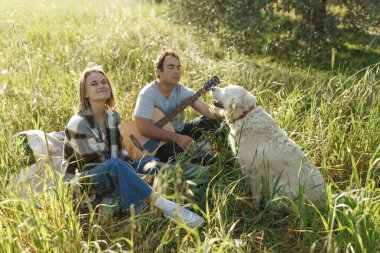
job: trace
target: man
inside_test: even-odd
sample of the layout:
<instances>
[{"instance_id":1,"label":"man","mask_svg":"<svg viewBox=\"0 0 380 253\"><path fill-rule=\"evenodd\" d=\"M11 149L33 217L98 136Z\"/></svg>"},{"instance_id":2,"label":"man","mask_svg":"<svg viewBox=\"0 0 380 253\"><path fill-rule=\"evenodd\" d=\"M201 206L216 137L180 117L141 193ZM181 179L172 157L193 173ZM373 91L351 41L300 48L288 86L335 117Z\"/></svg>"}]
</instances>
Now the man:
<instances>
[{"instance_id":1,"label":"man","mask_svg":"<svg viewBox=\"0 0 380 253\"><path fill-rule=\"evenodd\" d=\"M155 155L164 163L171 159L175 160L175 155L189 148L193 142L202 136L203 132L212 129L216 129L220 125L209 108L202 100L198 99L190 106L203 116L188 122L184 122L184 112L177 115L172 122L176 132L171 132L160 128L155 125L152 120L153 118L154 108L158 108L166 115L188 98L194 94L192 90L179 83L181 76L181 65L179 57L174 51L166 51L159 56L155 68L157 79L144 87L139 94L134 112L135 120L138 129L144 136L161 141L168 141L164 145L159 148ZM213 162L213 158L209 153L202 161L203 164Z\"/></svg>"}]
</instances>

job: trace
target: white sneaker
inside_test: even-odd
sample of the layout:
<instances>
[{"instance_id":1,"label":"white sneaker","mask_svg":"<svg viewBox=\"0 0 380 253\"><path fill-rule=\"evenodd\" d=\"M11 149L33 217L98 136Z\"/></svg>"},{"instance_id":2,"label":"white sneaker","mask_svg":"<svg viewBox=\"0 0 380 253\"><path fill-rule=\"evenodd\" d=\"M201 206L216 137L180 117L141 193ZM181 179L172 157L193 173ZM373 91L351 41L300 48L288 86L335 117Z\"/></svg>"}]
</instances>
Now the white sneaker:
<instances>
[{"instance_id":1,"label":"white sneaker","mask_svg":"<svg viewBox=\"0 0 380 253\"><path fill-rule=\"evenodd\" d=\"M181 207L181 208L173 210L169 213L163 212L164 216L172 219L179 222L184 222L188 227L192 228L199 227L205 222L204 218L191 211L186 209L186 208Z\"/></svg>"}]
</instances>

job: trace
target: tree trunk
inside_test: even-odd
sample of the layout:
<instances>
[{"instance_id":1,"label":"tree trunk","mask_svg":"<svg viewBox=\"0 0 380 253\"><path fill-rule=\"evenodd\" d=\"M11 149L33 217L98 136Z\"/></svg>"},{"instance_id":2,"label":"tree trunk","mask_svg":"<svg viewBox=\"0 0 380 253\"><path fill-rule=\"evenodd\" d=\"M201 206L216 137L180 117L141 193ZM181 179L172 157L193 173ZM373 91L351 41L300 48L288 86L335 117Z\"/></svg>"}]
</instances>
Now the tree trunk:
<instances>
[{"instance_id":1,"label":"tree trunk","mask_svg":"<svg viewBox=\"0 0 380 253\"><path fill-rule=\"evenodd\" d=\"M296 7L296 13L301 16L301 20L300 29L298 32L298 37L304 39L309 43L317 42L323 42L325 38L325 22L327 15L326 9L327 5L327 0L313 0L305 1L299 0Z\"/></svg>"}]
</instances>

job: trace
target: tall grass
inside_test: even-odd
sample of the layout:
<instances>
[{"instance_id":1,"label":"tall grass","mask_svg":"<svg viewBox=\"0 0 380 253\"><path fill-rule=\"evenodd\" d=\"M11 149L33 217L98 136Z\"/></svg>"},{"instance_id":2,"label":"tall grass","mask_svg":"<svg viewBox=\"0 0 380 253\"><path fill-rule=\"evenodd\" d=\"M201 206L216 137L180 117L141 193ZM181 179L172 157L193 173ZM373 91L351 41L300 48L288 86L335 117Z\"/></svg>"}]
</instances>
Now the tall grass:
<instances>
[{"instance_id":1,"label":"tall grass","mask_svg":"<svg viewBox=\"0 0 380 253\"><path fill-rule=\"evenodd\" d=\"M19 1L2 1L0 8L0 32L2 37L0 55L0 153L0 187L0 252L7 252L76 252L80 251L193 252L291 252L324 251L373 252L380 251L378 244L380 232L379 156L380 146L379 101L376 97L380 89L379 75L380 65L375 64L349 75L343 70L337 69L327 72L290 66L270 59L244 55L232 48L223 48L216 37L205 39L194 35L189 27L174 24L164 9L169 6L156 5L152 2L126 0L108 1ZM157 210L149 209L138 215L102 222L93 214L79 213L67 188L60 179L52 189L39 194L31 194L25 199L7 190L9 181L26 165L22 146L14 136L21 131L29 129L41 129L47 132L62 130L74 111L77 100L77 79L82 69L92 62L105 66L117 94L118 107L123 120L130 120L139 89L154 78L153 63L157 53L165 49L174 49L180 53L184 72L182 82L197 90L205 79L217 74L224 85L231 83L242 85L258 97L259 102L304 150L309 153L309 159L319 166L329 184L329 199L325 210L300 211L289 216L268 208L257 210L251 201L247 184L237 165L228 162L228 149L222 149L217 164L209 168L211 176L210 183L198 186L189 185L180 172L166 175L164 191L167 197L188 205L206 218L207 224L200 230L189 230L165 219ZM187 117L195 116L194 111L188 110ZM211 103L210 95L205 95L203 99Z\"/></svg>"}]
</instances>

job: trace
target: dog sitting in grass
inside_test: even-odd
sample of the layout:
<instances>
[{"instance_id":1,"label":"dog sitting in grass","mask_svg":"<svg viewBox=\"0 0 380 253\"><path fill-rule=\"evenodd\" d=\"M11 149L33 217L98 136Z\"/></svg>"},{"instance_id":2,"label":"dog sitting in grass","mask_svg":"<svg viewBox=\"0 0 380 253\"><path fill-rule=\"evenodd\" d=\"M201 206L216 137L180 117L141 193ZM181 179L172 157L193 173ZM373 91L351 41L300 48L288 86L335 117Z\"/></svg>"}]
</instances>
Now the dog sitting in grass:
<instances>
[{"instance_id":1,"label":"dog sitting in grass","mask_svg":"<svg viewBox=\"0 0 380 253\"><path fill-rule=\"evenodd\" d=\"M260 204L263 197L275 199L280 198L278 207L288 212L291 212L290 204L297 200L303 203L307 200L318 206L324 205L325 199L325 182L319 170L308 161L305 155L297 145L288 137L286 133L279 128L271 116L265 112L261 106L256 105L256 97L240 86L234 85L230 85L225 88L213 88L212 95L215 101L216 112L226 120L230 129L229 142L233 152L237 159L241 167L243 173L247 176L252 195L256 204Z\"/></svg>"}]
</instances>

